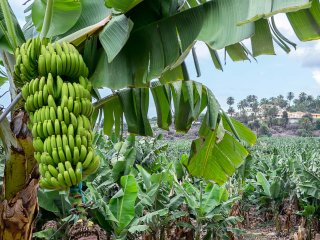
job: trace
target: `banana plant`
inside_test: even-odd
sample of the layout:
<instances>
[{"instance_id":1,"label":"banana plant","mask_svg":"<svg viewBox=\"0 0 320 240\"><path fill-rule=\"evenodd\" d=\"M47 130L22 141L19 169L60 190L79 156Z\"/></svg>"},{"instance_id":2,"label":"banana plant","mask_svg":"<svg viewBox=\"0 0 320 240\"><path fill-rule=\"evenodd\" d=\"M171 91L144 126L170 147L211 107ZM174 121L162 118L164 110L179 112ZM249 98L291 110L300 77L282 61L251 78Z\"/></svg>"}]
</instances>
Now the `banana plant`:
<instances>
[{"instance_id":1,"label":"banana plant","mask_svg":"<svg viewBox=\"0 0 320 240\"><path fill-rule=\"evenodd\" d=\"M229 212L233 203L240 199L237 197L233 198L229 198L227 190L223 187L219 187L218 185L201 181L198 182L198 188L194 185L187 181L185 181L181 184L177 182L175 184L176 191L184 196L188 208L190 212L194 217L194 223L183 223L183 226L191 228L195 233L195 239L201 239L201 234L206 231L207 238L213 237L213 239L224 236L228 232L227 228L228 224L223 225L223 222L236 224L236 223L241 220L234 217L229 217Z\"/></svg>"},{"instance_id":2,"label":"banana plant","mask_svg":"<svg viewBox=\"0 0 320 240\"><path fill-rule=\"evenodd\" d=\"M159 128L168 129L173 121L177 131L184 132L188 131L193 121L197 119L202 111L207 108L206 118L200 131L200 137L193 142L188 167L189 174L213 180L222 185L242 163L248 152L242 143L253 145L256 139L254 135L243 126L225 116L213 94L207 87L190 79L183 61L197 40L205 42L212 56L213 62L218 69L223 69L216 50L224 48L233 61L248 60L251 55L274 54L274 42L287 52L293 44L280 33L274 21L265 18L281 12L286 13L293 28L300 40L305 41L319 39L319 32L310 26L319 26L318 1L298 0L281 1L277 0L267 0L259 2L246 1L240 4L237 0L201 1L129 1L125 0L117 1L102 0L86 1L34 0L26 10L27 21L22 30L7 1L1 0L1 48L0 57L5 66L10 88L12 103L1 118L1 137L8 153L5 171L4 199L1 203L2 212L11 212L10 207L21 200L28 215L27 224L12 223L1 213L0 235L12 240L18 231L20 239L30 239L37 208L37 164L33 156L32 138L27 126L29 122L23 101L19 101L21 86L13 74L15 59L12 53L26 41L38 35L42 38L49 38L53 41L72 43L81 53L89 69L89 77L94 89L91 94L98 99L95 105L96 115L104 114L104 130L106 134L118 136L123 117L127 123L129 132L142 135L153 135L147 116L150 90L155 101ZM97 89L103 87L111 88L115 93L101 100ZM240 42L251 37L252 45L252 53ZM4 117L12 111L11 122ZM25 194L34 196L27 199L20 199ZM24 219L19 211L15 219ZM173 102L174 114L170 111ZM153 84L152 79L160 79ZM210 169L215 166L215 172Z\"/></svg>"},{"instance_id":3,"label":"banana plant","mask_svg":"<svg viewBox=\"0 0 320 240\"><path fill-rule=\"evenodd\" d=\"M263 191L261 196L259 199L260 203L262 206L271 205L271 207L276 226L277 233L280 233L281 229L281 225L279 215L279 207L281 203L282 205L283 200L286 195L286 193L284 190L284 184L281 178L279 177L275 177L272 179L268 181L263 173L259 172L258 172L256 177L257 179L257 183L262 187Z\"/></svg>"}]
</instances>

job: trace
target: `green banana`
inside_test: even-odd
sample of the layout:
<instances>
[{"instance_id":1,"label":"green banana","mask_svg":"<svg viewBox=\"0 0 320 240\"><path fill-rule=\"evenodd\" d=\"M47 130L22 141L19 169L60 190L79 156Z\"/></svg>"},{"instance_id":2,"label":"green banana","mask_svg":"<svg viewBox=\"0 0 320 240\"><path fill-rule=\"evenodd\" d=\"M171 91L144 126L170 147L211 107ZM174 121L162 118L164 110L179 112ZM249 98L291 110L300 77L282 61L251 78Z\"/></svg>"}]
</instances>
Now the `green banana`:
<instances>
[{"instance_id":1,"label":"green banana","mask_svg":"<svg viewBox=\"0 0 320 240\"><path fill-rule=\"evenodd\" d=\"M52 107L51 106L49 110L50 112L50 119L53 121L55 121L57 118L55 109Z\"/></svg>"},{"instance_id":2,"label":"green banana","mask_svg":"<svg viewBox=\"0 0 320 240\"><path fill-rule=\"evenodd\" d=\"M64 150L65 148L65 152L66 160L70 162L72 161L72 156L71 151L69 145L65 145Z\"/></svg>"},{"instance_id":3,"label":"green banana","mask_svg":"<svg viewBox=\"0 0 320 240\"><path fill-rule=\"evenodd\" d=\"M75 143L74 137L73 136L75 135L68 135L68 142L71 152L73 152L74 151Z\"/></svg>"},{"instance_id":4,"label":"green banana","mask_svg":"<svg viewBox=\"0 0 320 240\"><path fill-rule=\"evenodd\" d=\"M43 124L42 125L43 129L42 130L45 137L48 137L49 135L48 131L47 130L47 124L48 120L44 120Z\"/></svg>"},{"instance_id":5,"label":"green banana","mask_svg":"<svg viewBox=\"0 0 320 240\"><path fill-rule=\"evenodd\" d=\"M58 136L55 136L56 141L56 145L58 149L63 147L62 143L62 139L60 135L56 135Z\"/></svg>"},{"instance_id":6,"label":"green banana","mask_svg":"<svg viewBox=\"0 0 320 240\"><path fill-rule=\"evenodd\" d=\"M68 171L72 184L75 185L78 183L77 180L75 173L73 169L74 168L69 168Z\"/></svg>"},{"instance_id":7,"label":"green banana","mask_svg":"<svg viewBox=\"0 0 320 240\"><path fill-rule=\"evenodd\" d=\"M55 134L58 135L61 133L60 122L58 119L55 119L54 124Z\"/></svg>"},{"instance_id":8,"label":"green banana","mask_svg":"<svg viewBox=\"0 0 320 240\"><path fill-rule=\"evenodd\" d=\"M89 151L85 159L86 160L82 162L82 165L84 169L88 168L88 167L92 161L94 156L93 151Z\"/></svg>"},{"instance_id":9,"label":"green banana","mask_svg":"<svg viewBox=\"0 0 320 240\"><path fill-rule=\"evenodd\" d=\"M37 100L38 106L39 108L43 107L44 103L43 96L43 92L41 90L38 92L38 96Z\"/></svg>"},{"instance_id":10,"label":"green banana","mask_svg":"<svg viewBox=\"0 0 320 240\"><path fill-rule=\"evenodd\" d=\"M58 169L60 174L61 172L63 174L66 169L65 170L65 165L63 163L59 162L58 165Z\"/></svg>"},{"instance_id":11,"label":"green banana","mask_svg":"<svg viewBox=\"0 0 320 240\"><path fill-rule=\"evenodd\" d=\"M63 134L62 137L62 142L64 149L67 145L68 147L68 139L67 135Z\"/></svg>"},{"instance_id":12,"label":"green banana","mask_svg":"<svg viewBox=\"0 0 320 240\"><path fill-rule=\"evenodd\" d=\"M58 147L58 154L61 162L65 162L66 160L66 158L63 150L62 147Z\"/></svg>"},{"instance_id":13,"label":"green banana","mask_svg":"<svg viewBox=\"0 0 320 240\"><path fill-rule=\"evenodd\" d=\"M52 121L50 120L48 120L47 123L47 131L49 136L56 134L55 133Z\"/></svg>"},{"instance_id":14,"label":"green banana","mask_svg":"<svg viewBox=\"0 0 320 240\"><path fill-rule=\"evenodd\" d=\"M66 183L62 174L60 173L59 172L57 179L60 185L64 187L68 187L67 183Z\"/></svg>"},{"instance_id":15,"label":"green banana","mask_svg":"<svg viewBox=\"0 0 320 240\"><path fill-rule=\"evenodd\" d=\"M49 95L48 98L48 105L49 107L53 107L55 110L57 108L56 104L52 95Z\"/></svg>"},{"instance_id":16,"label":"green banana","mask_svg":"<svg viewBox=\"0 0 320 240\"><path fill-rule=\"evenodd\" d=\"M79 148L76 146L75 145L73 152L73 164L77 164L79 162L80 158Z\"/></svg>"},{"instance_id":17,"label":"green banana","mask_svg":"<svg viewBox=\"0 0 320 240\"><path fill-rule=\"evenodd\" d=\"M57 108L57 118L59 121L63 121L63 115L62 108L63 107L59 106Z\"/></svg>"},{"instance_id":18,"label":"green banana","mask_svg":"<svg viewBox=\"0 0 320 240\"><path fill-rule=\"evenodd\" d=\"M70 116L69 111L67 107L64 107L63 111L64 109L64 121L68 126L70 123Z\"/></svg>"},{"instance_id":19,"label":"green banana","mask_svg":"<svg viewBox=\"0 0 320 240\"><path fill-rule=\"evenodd\" d=\"M87 154L87 150L85 146L83 145L81 145L80 152L80 157L79 161L83 162L86 158Z\"/></svg>"},{"instance_id":20,"label":"green banana","mask_svg":"<svg viewBox=\"0 0 320 240\"><path fill-rule=\"evenodd\" d=\"M61 130L62 134L63 134L67 135L68 133L68 128L64 121L61 121Z\"/></svg>"},{"instance_id":21,"label":"green banana","mask_svg":"<svg viewBox=\"0 0 320 240\"><path fill-rule=\"evenodd\" d=\"M48 169L50 173L52 176L57 177L59 173L56 168L51 165L48 165Z\"/></svg>"},{"instance_id":22,"label":"green banana","mask_svg":"<svg viewBox=\"0 0 320 240\"><path fill-rule=\"evenodd\" d=\"M37 137L37 138L33 140L33 145L36 151L43 152L44 146L43 142L40 137Z\"/></svg>"},{"instance_id":23,"label":"green banana","mask_svg":"<svg viewBox=\"0 0 320 240\"><path fill-rule=\"evenodd\" d=\"M64 179L65 181L68 186L71 187L72 185L71 178L70 180L69 172L68 171L64 171L64 175L63 173Z\"/></svg>"},{"instance_id":24,"label":"green banana","mask_svg":"<svg viewBox=\"0 0 320 240\"><path fill-rule=\"evenodd\" d=\"M67 107L70 113L73 111L73 105L74 101L72 97L69 97Z\"/></svg>"},{"instance_id":25,"label":"green banana","mask_svg":"<svg viewBox=\"0 0 320 240\"><path fill-rule=\"evenodd\" d=\"M54 96L54 84L52 75L49 71L49 74L47 80L48 93L53 96Z\"/></svg>"},{"instance_id":26,"label":"green banana","mask_svg":"<svg viewBox=\"0 0 320 240\"><path fill-rule=\"evenodd\" d=\"M75 173L76 177L77 184L78 182L79 184L82 180L82 171L80 169L76 169Z\"/></svg>"},{"instance_id":27,"label":"green banana","mask_svg":"<svg viewBox=\"0 0 320 240\"><path fill-rule=\"evenodd\" d=\"M100 158L97 154L87 168L83 171L83 175L90 175L96 172L100 165Z\"/></svg>"},{"instance_id":28,"label":"green banana","mask_svg":"<svg viewBox=\"0 0 320 240\"><path fill-rule=\"evenodd\" d=\"M57 148L53 148L52 151L52 157L55 163L55 164L59 164L60 163L60 159L58 153Z\"/></svg>"}]
</instances>

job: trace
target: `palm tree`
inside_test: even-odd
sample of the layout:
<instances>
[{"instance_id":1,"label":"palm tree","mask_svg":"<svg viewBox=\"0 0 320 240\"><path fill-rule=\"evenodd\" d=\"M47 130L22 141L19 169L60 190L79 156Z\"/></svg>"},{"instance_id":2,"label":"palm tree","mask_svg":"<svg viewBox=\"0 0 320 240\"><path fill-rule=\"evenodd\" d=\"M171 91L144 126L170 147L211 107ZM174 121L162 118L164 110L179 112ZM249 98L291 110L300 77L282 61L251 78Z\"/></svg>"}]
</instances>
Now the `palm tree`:
<instances>
[{"instance_id":1,"label":"palm tree","mask_svg":"<svg viewBox=\"0 0 320 240\"><path fill-rule=\"evenodd\" d=\"M246 100L248 103L251 108L252 106L252 104L258 101L258 97L255 95L251 95L247 96Z\"/></svg>"},{"instance_id":2,"label":"palm tree","mask_svg":"<svg viewBox=\"0 0 320 240\"><path fill-rule=\"evenodd\" d=\"M0 51L0 58L6 70L6 76L10 85L12 103L1 118L0 135L8 155L5 168L4 195L0 197L0 239L31 239L38 206L36 193L39 179L38 166L33 156L32 136L28 128L29 116L24 107L20 92L21 85L13 73L16 60L12 53L39 30L41 39L51 39L70 42L80 51L89 69L90 80L94 88L92 95L96 98L94 116L104 116L103 124L105 133L119 135L121 122L125 118L129 132L142 135L152 135L152 130L147 117L150 91L155 102L158 118L158 126L167 130L173 121L177 131L185 132L189 130L193 121L198 118L203 110L207 111L203 127L207 131L201 131L199 139L194 140L187 167L191 175L213 180L222 185L234 171L234 167L223 171L225 156L235 161L232 166L238 167L247 155L238 137L252 146L256 138L245 129L225 134L229 141L212 141L220 123L226 124L231 121L223 121L226 117L220 110L219 105L210 89L200 83L190 80L184 60L197 40L205 42L211 54L215 67L221 70L222 66L217 50L224 48L233 60L248 60L251 55L255 57L259 55L274 53L273 38L287 49L287 39L280 34L273 34L268 25L274 25L262 16L270 16L285 11L300 40L306 41L319 35L318 29L300 28L301 20L300 16L310 16L305 24L310 23L310 19L319 2L314 0L311 5L305 1L297 1L276 5L269 9L264 8L266 1L261 1L261 5L231 0L201 1L172 1L111 0L71 1L64 5L55 0L39 1L26 11L32 11L32 18L29 17L23 32L11 10L7 0L1 0L0 4L2 20L0 32L2 36ZM111 89L113 93L105 98L99 98L98 89L103 87ZM252 53L240 42L244 40L252 37ZM222 165L214 171L204 171L209 165ZM219 156L213 154L219 143ZM10 120L3 117L12 112ZM172 104L174 108L173 117L171 109ZM241 136L240 132L245 132L245 136Z\"/></svg>"},{"instance_id":3,"label":"palm tree","mask_svg":"<svg viewBox=\"0 0 320 240\"><path fill-rule=\"evenodd\" d=\"M287 95L287 99L289 102L289 109L291 105L291 102L294 98L295 97L293 92L289 92Z\"/></svg>"},{"instance_id":4,"label":"palm tree","mask_svg":"<svg viewBox=\"0 0 320 240\"><path fill-rule=\"evenodd\" d=\"M245 108L249 106L247 101L245 100L247 99L244 99L240 101L237 105L237 107L240 111L241 112L244 114L245 112Z\"/></svg>"},{"instance_id":5,"label":"palm tree","mask_svg":"<svg viewBox=\"0 0 320 240\"><path fill-rule=\"evenodd\" d=\"M302 103L306 101L307 99L307 94L305 92L301 92L299 95L299 99L298 97L300 103Z\"/></svg>"},{"instance_id":6,"label":"palm tree","mask_svg":"<svg viewBox=\"0 0 320 240\"><path fill-rule=\"evenodd\" d=\"M231 97L231 96L227 98L227 103L229 106L230 108L234 103L235 101L233 97Z\"/></svg>"},{"instance_id":7,"label":"palm tree","mask_svg":"<svg viewBox=\"0 0 320 240\"><path fill-rule=\"evenodd\" d=\"M269 104L269 100L266 98L262 98L260 101L260 105L262 105Z\"/></svg>"}]
</instances>

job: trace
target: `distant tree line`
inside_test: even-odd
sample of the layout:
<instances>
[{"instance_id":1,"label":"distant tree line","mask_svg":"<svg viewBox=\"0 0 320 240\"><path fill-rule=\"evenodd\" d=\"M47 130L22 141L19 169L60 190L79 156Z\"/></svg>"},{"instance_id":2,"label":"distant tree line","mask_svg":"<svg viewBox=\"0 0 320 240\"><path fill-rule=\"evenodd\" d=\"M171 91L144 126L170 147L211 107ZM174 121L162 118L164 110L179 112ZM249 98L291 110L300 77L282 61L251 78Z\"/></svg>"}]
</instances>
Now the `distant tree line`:
<instances>
[{"instance_id":1,"label":"distant tree line","mask_svg":"<svg viewBox=\"0 0 320 240\"><path fill-rule=\"evenodd\" d=\"M288 116L288 112L306 112L305 116L299 120L297 134L303 136L308 136L312 135L312 131L316 129L320 129L320 120L313 121L311 113L320 113L320 96L314 97L303 92L301 92L296 98L293 92L288 92L286 96L278 95L277 97L263 98L259 100L256 95L250 95L236 103L235 98L231 96L227 98L227 102L228 108L227 112L230 116L234 117L247 125L258 134L263 135L270 135L270 128L274 126L279 126L286 128L289 121ZM235 108L237 108L237 112Z\"/></svg>"}]
</instances>

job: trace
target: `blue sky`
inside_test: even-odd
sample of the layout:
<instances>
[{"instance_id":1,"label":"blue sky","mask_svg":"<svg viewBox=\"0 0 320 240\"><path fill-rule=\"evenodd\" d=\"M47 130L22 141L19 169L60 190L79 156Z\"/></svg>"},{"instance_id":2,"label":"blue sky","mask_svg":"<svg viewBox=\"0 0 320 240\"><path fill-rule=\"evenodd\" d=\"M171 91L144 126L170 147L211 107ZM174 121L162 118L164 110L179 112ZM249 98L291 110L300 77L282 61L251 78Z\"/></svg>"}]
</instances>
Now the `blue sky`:
<instances>
[{"instance_id":1,"label":"blue sky","mask_svg":"<svg viewBox=\"0 0 320 240\"><path fill-rule=\"evenodd\" d=\"M293 49L291 53L287 54L277 47L276 48L277 56L261 56L257 58L258 62L253 61L239 62L234 63L228 58L223 72L216 70L211 61L210 55L203 43L196 44L196 49L200 63L202 74L201 78L196 78L193 62L190 56L187 60L191 79L202 82L211 89L216 96L223 108L227 109L226 101L226 97L233 96L237 102L250 94L254 94L260 98L267 97L276 96L280 94L285 95L290 91L294 92L296 96L302 91L315 96L320 95L320 41L316 41L305 43L300 42L296 37L292 29L287 20L285 15L278 15L276 18L276 25L286 36L297 44L297 50ZM9 0L10 3L20 22L23 23L24 19L23 10L26 8L21 4L26 0ZM155 115L154 107L150 105L150 116ZM3 86L0 90L0 94L6 91L9 86ZM250 48L250 42L245 40L245 44ZM4 99L4 106L8 104L8 100Z\"/></svg>"}]
</instances>

